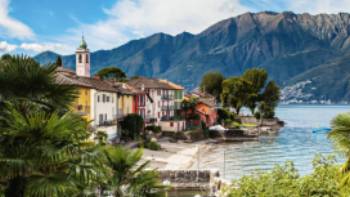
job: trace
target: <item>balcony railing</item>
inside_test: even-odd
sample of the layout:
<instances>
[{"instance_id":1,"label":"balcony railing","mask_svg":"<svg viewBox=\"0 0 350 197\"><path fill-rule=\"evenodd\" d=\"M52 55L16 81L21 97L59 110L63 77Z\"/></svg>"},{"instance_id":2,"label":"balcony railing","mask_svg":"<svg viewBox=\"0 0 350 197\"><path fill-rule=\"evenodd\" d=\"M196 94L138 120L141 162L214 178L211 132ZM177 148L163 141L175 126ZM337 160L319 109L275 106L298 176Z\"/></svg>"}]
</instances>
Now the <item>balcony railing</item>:
<instances>
[{"instance_id":1,"label":"balcony railing","mask_svg":"<svg viewBox=\"0 0 350 197\"><path fill-rule=\"evenodd\" d=\"M164 105L160 108L163 110L175 110L175 106L173 105Z\"/></svg>"},{"instance_id":2,"label":"balcony railing","mask_svg":"<svg viewBox=\"0 0 350 197\"><path fill-rule=\"evenodd\" d=\"M183 118L179 116L162 116L161 119L161 121L176 121L183 120Z\"/></svg>"},{"instance_id":3,"label":"balcony railing","mask_svg":"<svg viewBox=\"0 0 350 197\"><path fill-rule=\"evenodd\" d=\"M161 99L166 100L173 100L174 99L174 95L163 95L162 94Z\"/></svg>"},{"instance_id":4,"label":"balcony railing","mask_svg":"<svg viewBox=\"0 0 350 197\"><path fill-rule=\"evenodd\" d=\"M99 122L97 126L112 126L117 125L117 120L113 119L115 120L110 120Z\"/></svg>"}]
</instances>

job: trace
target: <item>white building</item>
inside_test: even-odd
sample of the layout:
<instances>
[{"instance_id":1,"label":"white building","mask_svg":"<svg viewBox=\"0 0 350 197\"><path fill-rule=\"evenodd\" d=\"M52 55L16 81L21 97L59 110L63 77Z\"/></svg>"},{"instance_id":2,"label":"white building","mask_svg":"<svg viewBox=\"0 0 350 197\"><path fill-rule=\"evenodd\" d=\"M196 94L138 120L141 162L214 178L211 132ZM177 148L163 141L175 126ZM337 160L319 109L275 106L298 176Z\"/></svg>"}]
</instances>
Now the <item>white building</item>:
<instances>
[{"instance_id":1,"label":"white building","mask_svg":"<svg viewBox=\"0 0 350 197\"><path fill-rule=\"evenodd\" d=\"M79 81L89 85L91 87L90 92L90 119L92 120L91 125L96 128L97 131L104 131L108 135L108 139L113 139L117 134L117 123L116 119L117 115L117 91L112 85L105 81L95 78L90 78L90 53L86 42L83 36L81 43L79 47L76 51L76 76Z\"/></svg>"},{"instance_id":2,"label":"white building","mask_svg":"<svg viewBox=\"0 0 350 197\"><path fill-rule=\"evenodd\" d=\"M183 87L167 81L166 80L154 79L142 77L138 77L129 81L128 84L143 90L147 94L146 101L145 111L146 123L152 123L161 126L163 130L169 130L170 127L174 127L171 129L177 131L185 129L182 123L181 124L176 124L180 121L177 116L177 111L180 110L180 106L179 102L182 102L183 98ZM182 126L176 126L180 125Z\"/></svg>"}]
</instances>

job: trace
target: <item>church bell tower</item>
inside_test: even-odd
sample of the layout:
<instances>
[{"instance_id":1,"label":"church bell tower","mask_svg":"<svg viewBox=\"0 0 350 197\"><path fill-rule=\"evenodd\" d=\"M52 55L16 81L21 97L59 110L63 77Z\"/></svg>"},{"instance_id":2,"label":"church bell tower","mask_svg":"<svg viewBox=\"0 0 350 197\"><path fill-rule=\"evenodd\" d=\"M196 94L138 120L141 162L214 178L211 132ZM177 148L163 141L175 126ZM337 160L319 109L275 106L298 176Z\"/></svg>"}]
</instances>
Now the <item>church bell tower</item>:
<instances>
[{"instance_id":1,"label":"church bell tower","mask_svg":"<svg viewBox=\"0 0 350 197\"><path fill-rule=\"evenodd\" d=\"M90 77L90 55L89 50L87 46L87 44L84 38L84 36L82 36L82 39L79 47L77 48L76 53L76 73L78 76L89 77Z\"/></svg>"}]
</instances>

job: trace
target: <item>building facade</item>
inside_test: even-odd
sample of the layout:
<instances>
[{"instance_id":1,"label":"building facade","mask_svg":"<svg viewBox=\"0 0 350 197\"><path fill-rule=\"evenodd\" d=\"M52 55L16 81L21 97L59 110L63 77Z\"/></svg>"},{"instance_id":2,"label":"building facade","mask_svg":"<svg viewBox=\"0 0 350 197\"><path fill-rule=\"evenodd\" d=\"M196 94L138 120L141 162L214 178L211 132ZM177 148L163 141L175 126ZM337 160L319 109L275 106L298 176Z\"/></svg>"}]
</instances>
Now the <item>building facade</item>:
<instances>
[{"instance_id":1,"label":"building facade","mask_svg":"<svg viewBox=\"0 0 350 197\"><path fill-rule=\"evenodd\" d=\"M94 78L90 77L90 52L83 37L81 43L76 52L76 71L74 71L60 67L56 71L56 82L64 84L73 85L78 88L78 96L71 107L73 111L81 115L90 122L95 131L103 131L108 135L108 139L111 140L117 137L117 123L116 119L118 114L117 107L118 100L117 99L117 90L109 83L98 78Z\"/></svg>"},{"instance_id":2,"label":"building facade","mask_svg":"<svg viewBox=\"0 0 350 197\"><path fill-rule=\"evenodd\" d=\"M181 124L177 122L184 121L179 119L176 112L181 108L181 103L183 99L183 92L184 88L180 86L165 80L158 79L154 79L142 77L131 79L128 84L138 89L143 91L145 93L144 98L144 106L141 113L144 113L146 124L153 124L161 126L163 130L169 130L170 127L175 127L171 129L178 131L186 129ZM178 127L173 125L179 125Z\"/></svg>"}]
</instances>

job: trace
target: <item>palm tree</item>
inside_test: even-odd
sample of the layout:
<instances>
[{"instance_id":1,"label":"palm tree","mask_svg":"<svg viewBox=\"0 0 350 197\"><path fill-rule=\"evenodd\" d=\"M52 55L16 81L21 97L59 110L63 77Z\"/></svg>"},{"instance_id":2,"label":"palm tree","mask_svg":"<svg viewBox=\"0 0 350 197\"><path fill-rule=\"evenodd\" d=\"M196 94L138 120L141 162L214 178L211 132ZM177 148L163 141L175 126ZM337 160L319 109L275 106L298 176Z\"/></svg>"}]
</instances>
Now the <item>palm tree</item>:
<instances>
[{"instance_id":1,"label":"palm tree","mask_svg":"<svg viewBox=\"0 0 350 197\"><path fill-rule=\"evenodd\" d=\"M138 149L134 151L129 150L121 147L113 147L109 146L104 150L108 164L113 171L111 178L108 183L109 184L108 189L113 192L114 195L120 197L124 196L143 197L159 197L165 195L164 191L166 189L160 182L158 173L152 170L145 170L149 162L147 161L141 163L141 158L143 153L143 149Z\"/></svg>"},{"instance_id":2,"label":"palm tree","mask_svg":"<svg viewBox=\"0 0 350 197\"><path fill-rule=\"evenodd\" d=\"M30 106L34 104L40 106L46 110L53 111L67 111L67 110L72 102L76 98L77 94L75 87L56 83L55 76L55 71L57 66L53 64L42 66L33 59L29 57L21 56L15 56L2 61L0 61L0 101L9 100L14 103L16 102L18 106L22 106L18 109L28 109L28 105Z\"/></svg>"},{"instance_id":3,"label":"palm tree","mask_svg":"<svg viewBox=\"0 0 350 197\"><path fill-rule=\"evenodd\" d=\"M86 187L93 187L105 174L106 165L100 160L101 154L94 143L88 141L90 134L87 128L87 122L77 115L67 112L70 104L75 98L75 87L57 84L55 80L55 72L56 66L51 65L41 66L29 57L17 56L0 61L0 188L0 192L5 196L72 196L80 194Z\"/></svg>"},{"instance_id":4,"label":"palm tree","mask_svg":"<svg viewBox=\"0 0 350 197\"><path fill-rule=\"evenodd\" d=\"M328 136L330 140L334 143L335 147L343 153L347 159L346 160L341 169L341 171L344 175L344 183L349 183L350 179L350 113L346 113L336 116L332 121L332 130L329 134Z\"/></svg>"},{"instance_id":5,"label":"palm tree","mask_svg":"<svg viewBox=\"0 0 350 197\"><path fill-rule=\"evenodd\" d=\"M92 186L105 176L104 170L107 166L104 165L101 160L101 152L97 151L95 144L87 141L89 134L87 132L87 124L81 117L71 113L67 113L61 116L57 113L49 113L42 111L33 111L27 114L23 114L8 103L6 110L0 118L0 143L0 178L7 186L5 192L5 196L73 196L80 193L78 189L84 186Z\"/></svg>"},{"instance_id":6,"label":"palm tree","mask_svg":"<svg viewBox=\"0 0 350 197\"><path fill-rule=\"evenodd\" d=\"M122 192L122 188L127 188L126 192L136 197L141 196L157 196L162 192L156 172L150 171L144 171L147 162L135 167L142 157L142 151L133 152L120 148L113 148L103 143L103 139L97 144L90 140L90 133L87 122L76 114L69 112L69 108L76 95L75 87L57 84L55 80L55 72L56 66L50 65L42 67L31 58L19 56L0 60L0 196L13 197L33 196L37 197L82 196L95 196L99 188L110 188L119 197Z\"/></svg>"}]
</instances>

